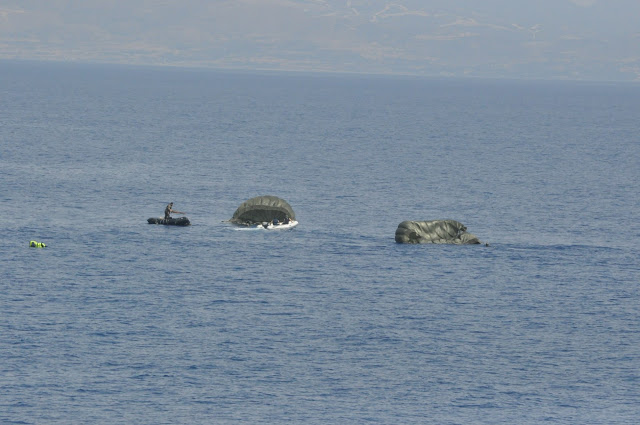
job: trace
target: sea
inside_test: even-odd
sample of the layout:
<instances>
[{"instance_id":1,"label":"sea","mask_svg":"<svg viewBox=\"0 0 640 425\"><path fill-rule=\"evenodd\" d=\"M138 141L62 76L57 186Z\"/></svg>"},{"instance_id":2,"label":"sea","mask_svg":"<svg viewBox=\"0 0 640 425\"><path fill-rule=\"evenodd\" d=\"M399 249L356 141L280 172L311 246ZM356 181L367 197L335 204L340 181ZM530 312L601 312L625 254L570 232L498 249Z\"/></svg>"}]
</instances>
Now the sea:
<instances>
[{"instance_id":1,"label":"sea","mask_svg":"<svg viewBox=\"0 0 640 425\"><path fill-rule=\"evenodd\" d=\"M636 424L640 415L640 85L629 83L460 79L393 76L243 71L15 61L1 61L0 74L0 424ZM226 222L242 202L260 195L276 195L291 204L300 225L287 231L242 230ZM407 245L394 242L395 229L402 220L457 219L484 243L480 245ZM192 221L189 227L149 225L146 218L162 216L169 201ZM30 248L31 240L45 243L47 248Z\"/></svg>"}]
</instances>

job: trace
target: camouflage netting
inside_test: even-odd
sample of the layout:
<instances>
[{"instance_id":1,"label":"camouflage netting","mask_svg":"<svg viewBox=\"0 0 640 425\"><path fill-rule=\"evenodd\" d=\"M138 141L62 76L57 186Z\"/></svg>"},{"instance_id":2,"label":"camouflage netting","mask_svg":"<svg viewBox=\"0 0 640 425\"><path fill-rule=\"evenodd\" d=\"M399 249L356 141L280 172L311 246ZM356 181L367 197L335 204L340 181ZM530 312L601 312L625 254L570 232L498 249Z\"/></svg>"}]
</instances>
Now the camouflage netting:
<instances>
[{"instance_id":1,"label":"camouflage netting","mask_svg":"<svg viewBox=\"0 0 640 425\"><path fill-rule=\"evenodd\" d=\"M272 221L276 219L280 221L284 221L288 217L295 220L295 214L291 206L284 200L275 196L259 196L248 200L244 202L238 207L230 221L237 224L252 224Z\"/></svg>"},{"instance_id":2,"label":"camouflage netting","mask_svg":"<svg viewBox=\"0 0 640 425\"><path fill-rule=\"evenodd\" d=\"M454 220L435 220L433 221L404 221L398 225L395 235L395 241L398 243L412 243L416 244L421 243L450 244L481 244L480 240L475 236L466 232L466 227L461 223Z\"/></svg>"}]
</instances>

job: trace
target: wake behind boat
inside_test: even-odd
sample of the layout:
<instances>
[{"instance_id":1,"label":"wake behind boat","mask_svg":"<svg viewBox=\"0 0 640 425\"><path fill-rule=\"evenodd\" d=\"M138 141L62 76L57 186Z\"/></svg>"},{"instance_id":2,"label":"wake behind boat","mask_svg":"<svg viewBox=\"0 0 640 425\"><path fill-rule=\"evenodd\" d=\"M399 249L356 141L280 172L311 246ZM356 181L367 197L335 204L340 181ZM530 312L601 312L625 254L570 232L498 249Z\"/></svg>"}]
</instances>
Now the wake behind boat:
<instances>
[{"instance_id":1,"label":"wake behind boat","mask_svg":"<svg viewBox=\"0 0 640 425\"><path fill-rule=\"evenodd\" d=\"M260 228L260 227L267 230L281 230L290 229L298 225L298 222L295 220L291 220L287 223L274 223L272 222L259 224L257 227Z\"/></svg>"}]
</instances>

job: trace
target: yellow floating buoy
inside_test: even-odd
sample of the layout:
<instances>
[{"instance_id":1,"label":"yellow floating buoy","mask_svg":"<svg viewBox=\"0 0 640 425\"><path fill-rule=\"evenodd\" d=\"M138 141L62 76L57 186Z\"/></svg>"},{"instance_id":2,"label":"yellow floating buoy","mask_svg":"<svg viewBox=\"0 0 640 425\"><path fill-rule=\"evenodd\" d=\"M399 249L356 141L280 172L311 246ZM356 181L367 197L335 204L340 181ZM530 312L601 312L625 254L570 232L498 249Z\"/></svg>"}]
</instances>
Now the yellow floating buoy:
<instances>
[{"instance_id":1,"label":"yellow floating buoy","mask_svg":"<svg viewBox=\"0 0 640 425\"><path fill-rule=\"evenodd\" d=\"M39 242L32 240L29 245L31 247L42 248L46 247L46 244L42 242Z\"/></svg>"}]
</instances>

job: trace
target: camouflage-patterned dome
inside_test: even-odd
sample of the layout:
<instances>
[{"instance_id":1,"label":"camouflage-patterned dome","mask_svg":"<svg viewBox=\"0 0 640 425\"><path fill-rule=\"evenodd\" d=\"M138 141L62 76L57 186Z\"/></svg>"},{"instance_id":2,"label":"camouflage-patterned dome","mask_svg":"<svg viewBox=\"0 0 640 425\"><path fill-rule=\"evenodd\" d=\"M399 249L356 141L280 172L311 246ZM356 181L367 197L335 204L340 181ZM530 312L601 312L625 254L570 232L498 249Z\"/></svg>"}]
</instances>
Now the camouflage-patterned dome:
<instances>
[{"instance_id":1,"label":"camouflage-patterned dome","mask_svg":"<svg viewBox=\"0 0 640 425\"><path fill-rule=\"evenodd\" d=\"M453 220L434 220L432 221L404 221L398 225L395 235L395 241L398 243L412 243L416 244L423 243L448 244L479 244L481 243L476 236L466 232L467 228L460 222Z\"/></svg>"},{"instance_id":2,"label":"camouflage-patterned dome","mask_svg":"<svg viewBox=\"0 0 640 425\"><path fill-rule=\"evenodd\" d=\"M275 196L266 195L268 196L260 196L252 198L244 202L238 207L230 221L237 224L249 224L267 222L274 220L284 221L288 217L295 220L295 214L289 203L282 199Z\"/></svg>"}]
</instances>

